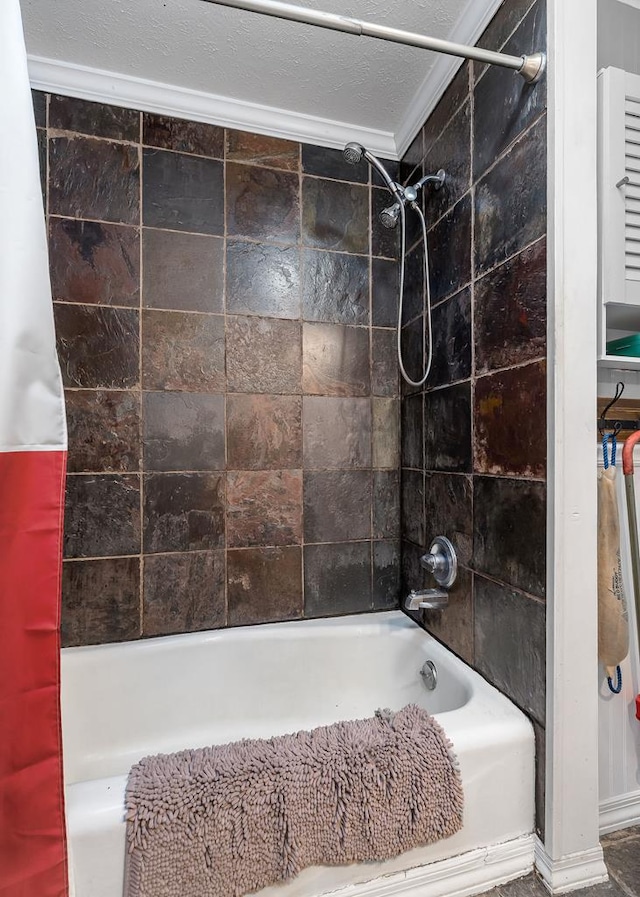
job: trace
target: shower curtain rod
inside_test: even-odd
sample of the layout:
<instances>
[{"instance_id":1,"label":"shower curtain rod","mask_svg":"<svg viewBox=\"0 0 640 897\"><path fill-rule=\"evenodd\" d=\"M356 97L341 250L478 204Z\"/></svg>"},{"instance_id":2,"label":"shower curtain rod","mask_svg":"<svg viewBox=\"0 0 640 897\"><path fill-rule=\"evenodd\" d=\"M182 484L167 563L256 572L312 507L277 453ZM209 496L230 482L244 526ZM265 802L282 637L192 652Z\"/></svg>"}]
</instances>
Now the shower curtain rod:
<instances>
[{"instance_id":1,"label":"shower curtain rod","mask_svg":"<svg viewBox=\"0 0 640 897\"><path fill-rule=\"evenodd\" d=\"M468 46L397 29L361 21L336 14L313 10L274 0L203 0L211 3L259 13L338 31L400 43L450 55L471 59L484 63L509 68L516 71L529 83L534 83L540 78L545 68L546 58L544 52L535 52L529 55L514 56Z\"/></svg>"}]
</instances>

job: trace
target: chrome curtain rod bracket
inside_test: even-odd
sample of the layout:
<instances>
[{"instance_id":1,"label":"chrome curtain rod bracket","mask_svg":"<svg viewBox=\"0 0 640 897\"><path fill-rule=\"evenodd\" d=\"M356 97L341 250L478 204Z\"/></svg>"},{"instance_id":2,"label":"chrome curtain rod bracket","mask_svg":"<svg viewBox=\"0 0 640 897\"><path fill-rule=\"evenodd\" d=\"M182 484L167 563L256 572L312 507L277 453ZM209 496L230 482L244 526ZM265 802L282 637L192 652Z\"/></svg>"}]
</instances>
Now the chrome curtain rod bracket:
<instances>
[{"instance_id":1,"label":"chrome curtain rod bracket","mask_svg":"<svg viewBox=\"0 0 640 897\"><path fill-rule=\"evenodd\" d=\"M203 0L216 4L290 20L338 31L400 43L450 55L471 59L482 63L510 68L520 74L527 83L534 83L540 79L546 67L546 56L542 51L522 56L514 56L459 44L410 32L369 23L335 14L300 7L277 0Z\"/></svg>"},{"instance_id":2,"label":"chrome curtain rod bracket","mask_svg":"<svg viewBox=\"0 0 640 897\"><path fill-rule=\"evenodd\" d=\"M517 71L527 83L535 83L540 79L546 68L546 54L543 52L536 52L522 57L522 65Z\"/></svg>"}]
</instances>

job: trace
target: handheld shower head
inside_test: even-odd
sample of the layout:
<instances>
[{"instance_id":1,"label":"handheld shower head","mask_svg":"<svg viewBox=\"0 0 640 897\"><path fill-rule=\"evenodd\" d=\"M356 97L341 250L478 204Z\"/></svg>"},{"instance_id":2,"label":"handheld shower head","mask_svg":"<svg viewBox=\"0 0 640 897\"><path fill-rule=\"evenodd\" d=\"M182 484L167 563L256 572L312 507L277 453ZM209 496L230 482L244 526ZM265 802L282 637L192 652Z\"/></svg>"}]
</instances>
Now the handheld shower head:
<instances>
[{"instance_id":1,"label":"handheld shower head","mask_svg":"<svg viewBox=\"0 0 640 897\"><path fill-rule=\"evenodd\" d=\"M351 142L346 145L343 151L343 156L346 162L353 165L358 164L361 160L365 151L363 147L355 142Z\"/></svg>"},{"instance_id":2,"label":"handheld shower head","mask_svg":"<svg viewBox=\"0 0 640 897\"><path fill-rule=\"evenodd\" d=\"M346 145L343 151L343 156L346 162L354 165L359 163L363 157L376 169L387 187L396 198L400 198L398 186L392 179L384 166L379 159L359 144L352 142Z\"/></svg>"}]
</instances>

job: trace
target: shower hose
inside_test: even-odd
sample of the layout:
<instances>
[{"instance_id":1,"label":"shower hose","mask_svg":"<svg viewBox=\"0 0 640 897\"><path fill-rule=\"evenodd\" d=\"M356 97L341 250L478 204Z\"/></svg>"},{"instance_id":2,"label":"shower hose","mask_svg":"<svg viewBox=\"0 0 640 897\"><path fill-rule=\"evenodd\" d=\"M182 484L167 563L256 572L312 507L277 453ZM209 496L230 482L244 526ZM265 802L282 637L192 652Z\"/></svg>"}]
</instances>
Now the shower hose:
<instances>
[{"instance_id":1,"label":"shower hose","mask_svg":"<svg viewBox=\"0 0 640 897\"><path fill-rule=\"evenodd\" d=\"M401 226L401 255L398 320L397 331L397 350L399 366L403 378L410 386L419 387L425 383L431 370L433 354L432 339L432 327L431 294L429 272L428 244L425 217L417 202L413 200L410 204L420 217L424 248L423 259L426 299L427 334L428 338L427 359L422 379L414 380L408 375L404 364L402 352L402 329L405 283L406 223L405 202L400 202Z\"/></svg>"}]
</instances>

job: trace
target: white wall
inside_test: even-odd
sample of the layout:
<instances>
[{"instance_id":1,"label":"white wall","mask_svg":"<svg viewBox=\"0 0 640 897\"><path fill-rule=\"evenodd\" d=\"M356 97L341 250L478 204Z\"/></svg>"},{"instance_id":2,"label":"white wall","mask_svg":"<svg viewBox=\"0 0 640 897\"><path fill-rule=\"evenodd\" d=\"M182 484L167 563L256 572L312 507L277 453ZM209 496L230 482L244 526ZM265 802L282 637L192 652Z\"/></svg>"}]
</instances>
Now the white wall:
<instances>
[{"instance_id":1,"label":"white wall","mask_svg":"<svg viewBox=\"0 0 640 897\"><path fill-rule=\"evenodd\" d=\"M633 0L622 2L618 0L598 0L598 69L609 66L614 66L630 72L640 74L640 2Z\"/></svg>"},{"instance_id":2,"label":"white wall","mask_svg":"<svg viewBox=\"0 0 640 897\"><path fill-rule=\"evenodd\" d=\"M621 531L621 555L623 575L629 608L630 646L629 656L621 665L623 680L623 690L618 696L610 692L602 666L599 670L599 777L600 823L602 833L640 822L640 723L635 717L635 698L640 690L640 666L637 640L625 493L620 458L618 459L618 491ZM637 512L640 516L640 464L636 463L635 472L635 490Z\"/></svg>"},{"instance_id":3,"label":"white wall","mask_svg":"<svg viewBox=\"0 0 640 897\"><path fill-rule=\"evenodd\" d=\"M630 558L630 547L622 471L620 467L618 486L621 529L621 558L629 608L631 641L629 658L622 663L623 689L620 695L610 694L603 668L599 667L598 725L599 729L599 784L600 828L602 833L640 822L640 724L635 718L635 697L640 689L640 663L637 643ZM598 0L598 70L609 65L640 75L640 0ZM618 380L625 382L624 399L640 399L640 371L623 371L600 369L598 373L598 395L612 397ZM637 464L635 480L636 503L640 512L640 464ZM616 416L614 410L607 416Z\"/></svg>"},{"instance_id":4,"label":"white wall","mask_svg":"<svg viewBox=\"0 0 640 897\"><path fill-rule=\"evenodd\" d=\"M536 865L549 890L555 895L607 879L598 833L598 706L597 689L596 438L595 401L596 383L597 209L596 0L548 0L549 79L548 84L548 454L546 811L544 844L536 844Z\"/></svg>"}]
</instances>

